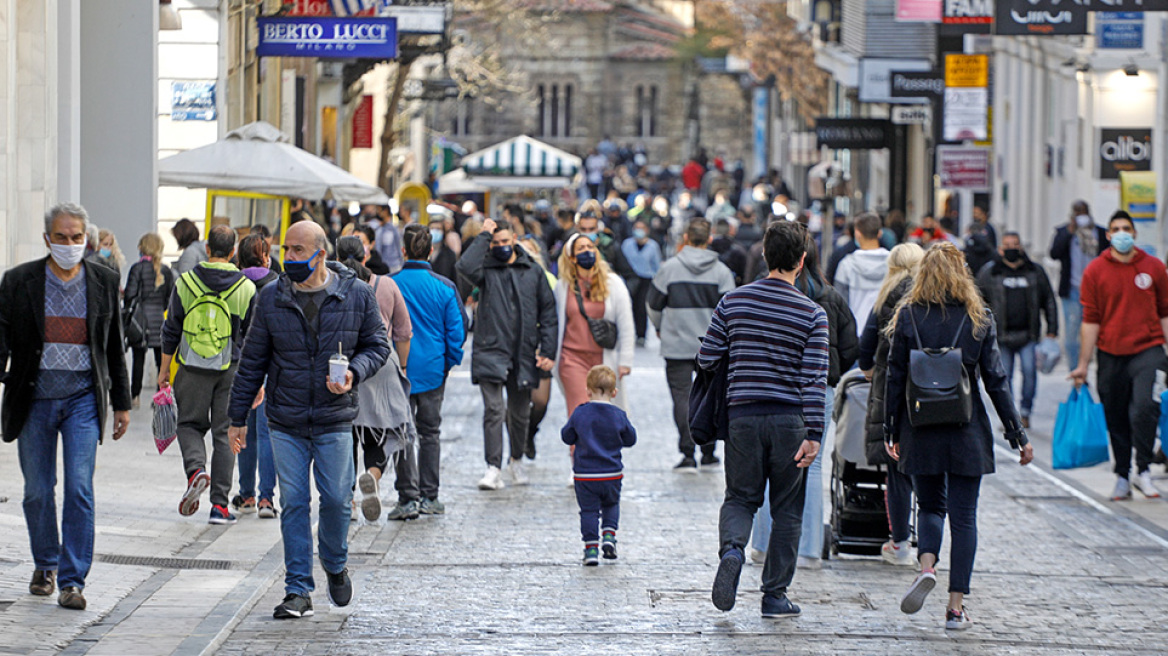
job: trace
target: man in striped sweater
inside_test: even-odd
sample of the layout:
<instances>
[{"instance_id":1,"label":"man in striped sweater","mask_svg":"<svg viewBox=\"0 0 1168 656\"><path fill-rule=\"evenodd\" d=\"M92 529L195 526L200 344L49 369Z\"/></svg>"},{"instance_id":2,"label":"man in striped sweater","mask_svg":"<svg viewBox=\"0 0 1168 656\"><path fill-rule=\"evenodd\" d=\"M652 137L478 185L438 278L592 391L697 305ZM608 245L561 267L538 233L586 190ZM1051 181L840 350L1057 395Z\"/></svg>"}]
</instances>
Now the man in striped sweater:
<instances>
[{"instance_id":1,"label":"man in striped sweater","mask_svg":"<svg viewBox=\"0 0 1168 656\"><path fill-rule=\"evenodd\" d=\"M805 492L804 470L817 457L825 426L825 393L829 362L828 321L824 311L794 287L795 278L803 265L806 230L800 223L782 221L771 225L764 235L764 253L770 275L727 294L716 307L698 356L698 365L713 371L723 357L728 358L727 390L730 425L725 450L726 491L719 522L721 560L713 587L712 602L725 612L733 608L746 545L750 537L753 516L761 505L769 481L773 527L763 575L762 617L771 618L797 616L801 610L785 596L795 570Z\"/></svg>"}]
</instances>

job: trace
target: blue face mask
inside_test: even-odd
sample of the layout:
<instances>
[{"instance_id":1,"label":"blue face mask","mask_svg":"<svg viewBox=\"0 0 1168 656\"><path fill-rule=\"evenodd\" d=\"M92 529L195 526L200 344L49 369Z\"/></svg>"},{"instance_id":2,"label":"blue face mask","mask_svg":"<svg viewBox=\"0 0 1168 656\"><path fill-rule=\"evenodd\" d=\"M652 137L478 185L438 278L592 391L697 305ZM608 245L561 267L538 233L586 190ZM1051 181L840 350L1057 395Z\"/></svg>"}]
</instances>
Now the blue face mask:
<instances>
[{"instance_id":1,"label":"blue face mask","mask_svg":"<svg viewBox=\"0 0 1168 656\"><path fill-rule=\"evenodd\" d=\"M1121 255L1125 255L1134 249L1134 238L1131 233L1123 232L1118 232L1110 237L1110 244L1113 249Z\"/></svg>"},{"instance_id":2,"label":"blue face mask","mask_svg":"<svg viewBox=\"0 0 1168 656\"><path fill-rule=\"evenodd\" d=\"M584 235L584 236L591 240L594 244L597 242L599 237L599 233L588 233Z\"/></svg>"},{"instance_id":3,"label":"blue face mask","mask_svg":"<svg viewBox=\"0 0 1168 656\"><path fill-rule=\"evenodd\" d=\"M576 262L577 266L583 269L588 270L592 269L596 263L596 253L593 251L587 251L576 254Z\"/></svg>"},{"instance_id":4,"label":"blue face mask","mask_svg":"<svg viewBox=\"0 0 1168 656\"><path fill-rule=\"evenodd\" d=\"M289 260L285 258L283 266L285 272L292 281L298 283L302 283L310 277L315 270L315 266L311 264L315 258L321 251L317 250L305 260L299 261Z\"/></svg>"},{"instance_id":5,"label":"blue face mask","mask_svg":"<svg viewBox=\"0 0 1168 656\"><path fill-rule=\"evenodd\" d=\"M491 255L497 260L501 262L506 262L510 260L513 254L514 250L512 245L499 245L491 247Z\"/></svg>"},{"instance_id":6,"label":"blue face mask","mask_svg":"<svg viewBox=\"0 0 1168 656\"><path fill-rule=\"evenodd\" d=\"M111 249L107 248L102 248L98 251L102 257L107 258L111 257L112 253Z\"/></svg>"},{"instance_id":7,"label":"blue face mask","mask_svg":"<svg viewBox=\"0 0 1168 656\"><path fill-rule=\"evenodd\" d=\"M444 236L443 231L439 230L431 230L431 239L433 246L441 242Z\"/></svg>"},{"instance_id":8,"label":"blue face mask","mask_svg":"<svg viewBox=\"0 0 1168 656\"><path fill-rule=\"evenodd\" d=\"M647 239L648 235L647 231L643 229L634 229L633 234L634 238L638 240Z\"/></svg>"}]
</instances>

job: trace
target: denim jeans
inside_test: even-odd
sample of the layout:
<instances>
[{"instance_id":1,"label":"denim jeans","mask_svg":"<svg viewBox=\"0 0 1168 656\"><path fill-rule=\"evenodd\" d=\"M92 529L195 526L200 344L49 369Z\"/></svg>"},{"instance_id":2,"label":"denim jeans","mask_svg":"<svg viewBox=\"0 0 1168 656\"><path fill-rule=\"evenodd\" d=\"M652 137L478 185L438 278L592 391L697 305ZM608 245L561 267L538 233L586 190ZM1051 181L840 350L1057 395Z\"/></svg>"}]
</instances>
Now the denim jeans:
<instances>
[{"instance_id":1,"label":"denim jeans","mask_svg":"<svg viewBox=\"0 0 1168 656\"><path fill-rule=\"evenodd\" d=\"M308 595L314 590L312 548L310 468L314 475L319 497L318 549L323 569L329 573L338 573L345 568L347 560L347 541L355 476L352 452L353 439L351 430L320 434L290 434L273 428L270 433L273 456L278 476L282 507L281 526L286 566L285 589L288 594Z\"/></svg>"},{"instance_id":2,"label":"denim jeans","mask_svg":"<svg viewBox=\"0 0 1168 656\"><path fill-rule=\"evenodd\" d=\"M273 460L269 426L266 418L266 402L249 412L247 420L247 445L238 455L239 477L239 494L245 498L257 496L261 499L273 500L276 481L276 472ZM259 483L258 496L256 492L256 479L257 465L259 474Z\"/></svg>"},{"instance_id":3,"label":"denim jeans","mask_svg":"<svg viewBox=\"0 0 1168 656\"><path fill-rule=\"evenodd\" d=\"M418 486L421 496L426 499L437 500L439 493L441 448L440 444L441 412L444 399L444 383L438 387L429 391L410 395L410 401L418 434L417 457Z\"/></svg>"},{"instance_id":4,"label":"denim jeans","mask_svg":"<svg viewBox=\"0 0 1168 656\"><path fill-rule=\"evenodd\" d=\"M1072 370L1078 366L1080 351L1080 331L1082 320L1082 307L1080 301L1080 289L1072 287L1069 296L1061 298L1064 323L1064 345L1067 358L1066 362L1068 369Z\"/></svg>"},{"instance_id":5,"label":"denim jeans","mask_svg":"<svg viewBox=\"0 0 1168 656\"><path fill-rule=\"evenodd\" d=\"M952 474L918 475L912 478L918 501L918 554L934 554L940 563L939 553L942 543L945 519L947 514L951 536L949 591L968 594L977 546L977 507L981 477L969 477Z\"/></svg>"},{"instance_id":6,"label":"denim jeans","mask_svg":"<svg viewBox=\"0 0 1168 656\"><path fill-rule=\"evenodd\" d=\"M719 532L722 555L732 548L744 548L750 539L753 517L764 502L768 482L770 487L772 527L762 579L762 591L773 596L785 593L794 576L802 524L806 479L803 468L798 468L794 457L807 435L802 416L778 414L734 418L730 422L724 453L726 491L720 513Z\"/></svg>"},{"instance_id":7,"label":"denim jeans","mask_svg":"<svg viewBox=\"0 0 1168 656\"><path fill-rule=\"evenodd\" d=\"M92 563L95 532L95 511L93 479L100 430L95 393L91 389L64 399L43 399L33 401L28 418L17 440L18 456L24 480L23 508L36 570L57 570L59 588L72 586L83 588ZM64 478L64 497L60 534L58 530L55 496L58 432L61 440Z\"/></svg>"},{"instance_id":8,"label":"denim jeans","mask_svg":"<svg viewBox=\"0 0 1168 656\"><path fill-rule=\"evenodd\" d=\"M802 533L799 544L798 555L809 558L821 558L824 541L822 471L824 459L831 456L821 451L806 472L807 486L803 508ZM769 484L766 499L755 516L751 540L752 548L766 553L772 526L770 512ZM830 387L826 389L825 409L828 422L826 430L832 430L831 418L833 413L834 390Z\"/></svg>"},{"instance_id":9,"label":"denim jeans","mask_svg":"<svg viewBox=\"0 0 1168 656\"><path fill-rule=\"evenodd\" d=\"M1002 363L1012 390L1016 389L1014 385L1014 370L1015 358L1019 360L1022 376L1022 392L1020 402L1020 414L1024 417L1030 416L1036 392L1037 380L1036 351L1036 342L1031 342L1018 347L1010 347L999 344ZM1016 400L1018 395L1014 393Z\"/></svg>"}]
</instances>

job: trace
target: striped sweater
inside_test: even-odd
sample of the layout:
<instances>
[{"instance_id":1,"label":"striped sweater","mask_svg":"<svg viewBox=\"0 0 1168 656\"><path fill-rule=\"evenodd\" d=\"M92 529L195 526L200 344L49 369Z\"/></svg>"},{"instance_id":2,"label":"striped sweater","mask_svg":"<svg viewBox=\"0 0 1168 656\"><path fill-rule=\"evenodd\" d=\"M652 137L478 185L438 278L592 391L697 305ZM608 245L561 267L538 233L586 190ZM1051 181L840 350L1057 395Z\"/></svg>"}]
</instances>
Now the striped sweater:
<instances>
[{"instance_id":1,"label":"striped sweater","mask_svg":"<svg viewBox=\"0 0 1168 656\"><path fill-rule=\"evenodd\" d=\"M827 316L824 310L787 282L766 278L741 287L725 296L715 310L698 355L698 365L711 371L725 354L729 355L728 396L730 415L749 414L749 408L769 409L779 414L784 407L802 412L809 440L821 441L825 426L825 393L829 364L829 337Z\"/></svg>"}]
</instances>

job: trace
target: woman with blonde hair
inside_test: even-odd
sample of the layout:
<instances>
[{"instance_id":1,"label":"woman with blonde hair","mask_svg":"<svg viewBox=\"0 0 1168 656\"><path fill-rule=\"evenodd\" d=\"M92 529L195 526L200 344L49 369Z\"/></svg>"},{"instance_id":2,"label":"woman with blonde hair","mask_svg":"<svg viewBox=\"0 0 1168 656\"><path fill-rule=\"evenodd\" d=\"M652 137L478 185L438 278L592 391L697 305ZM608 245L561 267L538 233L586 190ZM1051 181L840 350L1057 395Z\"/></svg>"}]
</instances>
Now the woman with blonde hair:
<instances>
[{"instance_id":1,"label":"woman with blonde hair","mask_svg":"<svg viewBox=\"0 0 1168 656\"><path fill-rule=\"evenodd\" d=\"M622 378L630 373L634 352L635 337L630 296L622 281L599 255L596 244L577 233L569 238L559 258L559 279L554 292L556 303L559 335L555 372L565 397L569 418L578 405L588 401L589 397L585 383L588 372L592 367L603 364L614 370ZM617 343L612 349L603 349L595 340L589 326L588 318L614 321L617 328ZM623 391L617 395L616 401L623 409L625 405Z\"/></svg>"},{"instance_id":2,"label":"woman with blonde hair","mask_svg":"<svg viewBox=\"0 0 1168 656\"><path fill-rule=\"evenodd\" d=\"M161 236L155 233L145 233L140 239L137 246L141 259L130 267L124 297L124 315L133 317L144 330L146 338L137 344L130 344L132 352L132 364L131 387L133 408L140 407L139 397L142 388L146 349L153 349L156 371L161 367L161 332L164 316L175 281L175 277L171 269L162 263L163 241Z\"/></svg>"},{"instance_id":3,"label":"woman with blonde hair","mask_svg":"<svg viewBox=\"0 0 1168 656\"><path fill-rule=\"evenodd\" d=\"M120 274L125 264L125 258L118 245L116 237L112 231L105 229L99 229L97 246L88 259L95 261L115 270Z\"/></svg>"},{"instance_id":4,"label":"woman with blonde hair","mask_svg":"<svg viewBox=\"0 0 1168 656\"><path fill-rule=\"evenodd\" d=\"M911 522L912 482L908 476L900 473L884 448L884 403L889 340L882 332L891 320L897 304L908 292L925 251L916 243L905 243L892 248L887 261L888 271L878 292L873 309L861 334L858 364L871 382L866 423L865 443L868 465L889 465L885 500L890 529L890 540L882 546L881 554L884 561L894 565L913 566L910 544Z\"/></svg>"},{"instance_id":5,"label":"woman with blonde hair","mask_svg":"<svg viewBox=\"0 0 1168 656\"><path fill-rule=\"evenodd\" d=\"M979 374L1005 430L1005 438L1020 454L1020 464L1027 465L1033 458L1033 449L1026 436L1000 359L995 326L960 250L946 242L938 242L925 251L912 287L897 304L893 317L883 332L890 338L885 402L885 435L887 452L897 463L901 473L911 476L918 501L918 557L920 572L902 599L901 610L907 614L919 611L936 582L936 569L947 514L951 535L949 595L945 629L962 630L971 624L962 602L969 589L977 542L976 513L981 477L994 472L995 464L991 425L978 388ZM910 353L915 350L939 350L957 348L968 379L972 411L968 422L912 426L906 394L909 384Z\"/></svg>"}]
</instances>

